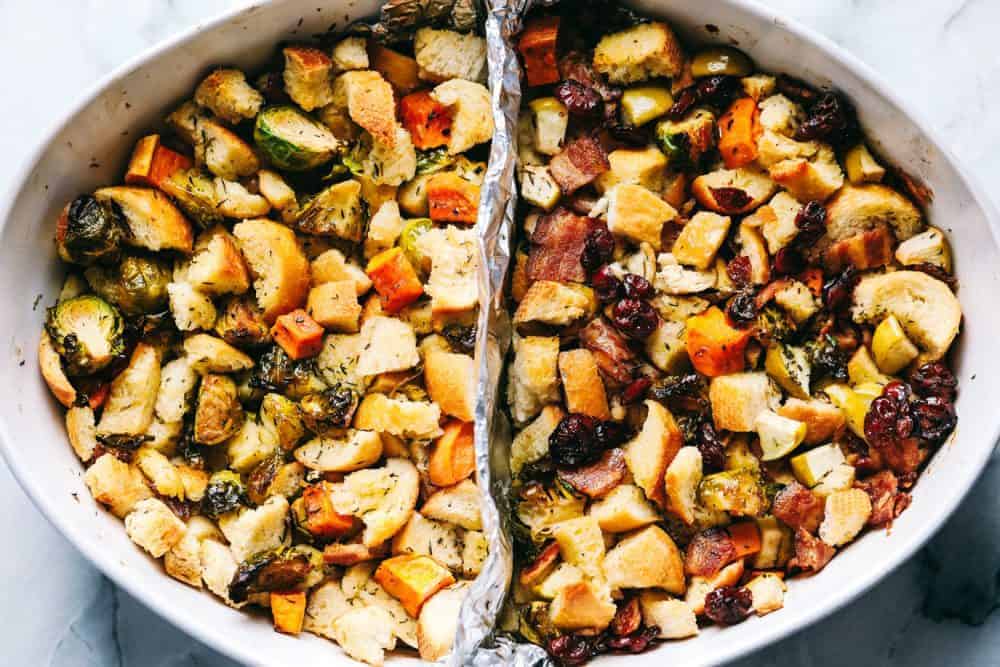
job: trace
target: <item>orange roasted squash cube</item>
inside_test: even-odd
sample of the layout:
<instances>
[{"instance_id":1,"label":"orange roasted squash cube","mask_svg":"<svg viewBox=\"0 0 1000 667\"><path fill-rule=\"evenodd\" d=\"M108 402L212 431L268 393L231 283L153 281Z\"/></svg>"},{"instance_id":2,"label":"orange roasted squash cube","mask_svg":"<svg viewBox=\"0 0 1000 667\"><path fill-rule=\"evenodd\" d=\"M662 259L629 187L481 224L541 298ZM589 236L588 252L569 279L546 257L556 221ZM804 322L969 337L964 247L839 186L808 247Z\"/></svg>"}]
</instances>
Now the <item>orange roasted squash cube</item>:
<instances>
[{"instance_id":1,"label":"orange roasted squash cube","mask_svg":"<svg viewBox=\"0 0 1000 667\"><path fill-rule=\"evenodd\" d=\"M433 485L441 487L452 486L471 476L475 468L474 433L474 423L454 419L447 422L443 428L443 433L437 440L429 457L428 470L429 479Z\"/></svg>"},{"instance_id":2,"label":"orange roasted squash cube","mask_svg":"<svg viewBox=\"0 0 1000 667\"><path fill-rule=\"evenodd\" d=\"M429 216L432 220L440 222L459 222L476 223L480 196L480 187L452 172L441 172L431 177L427 183L427 192L429 212Z\"/></svg>"},{"instance_id":3,"label":"orange roasted squash cube","mask_svg":"<svg viewBox=\"0 0 1000 667\"><path fill-rule=\"evenodd\" d=\"M274 340L290 357L297 360L315 356L321 351L324 329L304 309L297 309L278 317L271 331Z\"/></svg>"},{"instance_id":4,"label":"orange roasted squash cube","mask_svg":"<svg viewBox=\"0 0 1000 667\"><path fill-rule=\"evenodd\" d=\"M744 97L736 100L717 122L720 134L718 149L726 168L733 169L742 167L754 161L758 154L757 143L762 132L759 122L759 111L756 103L751 97Z\"/></svg>"},{"instance_id":5,"label":"orange roasted squash cube","mask_svg":"<svg viewBox=\"0 0 1000 667\"><path fill-rule=\"evenodd\" d=\"M431 149L447 145L451 131L452 117L450 109L436 101L427 89L408 95L400 100L400 117L403 125L410 134L415 147L422 150Z\"/></svg>"},{"instance_id":6,"label":"orange roasted squash cube","mask_svg":"<svg viewBox=\"0 0 1000 667\"><path fill-rule=\"evenodd\" d=\"M187 169L192 166L192 161L184 155L163 146L160 142L160 136L156 134L144 137L137 142L133 150L125 176L125 183L132 185L144 185L156 187L176 171Z\"/></svg>"},{"instance_id":7,"label":"orange roasted squash cube","mask_svg":"<svg viewBox=\"0 0 1000 667\"><path fill-rule=\"evenodd\" d=\"M354 526L354 520L352 516L339 514L334 509L326 483L321 483L306 487L303 491L302 495L292 503L291 509L297 525L315 537L323 539L332 539L342 536L352 530Z\"/></svg>"},{"instance_id":8,"label":"orange roasted squash cube","mask_svg":"<svg viewBox=\"0 0 1000 667\"><path fill-rule=\"evenodd\" d=\"M380 564L374 575L375 580L389 593L398 599L411 617L417 617L424 602L438 591L454 583L455 579L449 570L429 556L416 554L405 554L387 559Z\"/></svg>"},{"instance_id":9,"label":"orange roasted squash cube","mask_svg":"<svg viewBox=\"0 0 1000 667\"><path fill-rule=\"evenodd\" d=\"M526 78L529 86L538 86L554 83L560 80L556 49L558 37L560 20L558 16L546 16L534 19L528 22L523 31L518 44L518 49L523 58Z\"/></svg>"},{"instance_id":10,"label":"orange roasted squash cube","mask_svg":"<svg viewBox=\"0 0 1000 667\"><path fill-rule=\"evenodd\" d=\"M380 298L382 310L390 314L394 314L415 301L423 294L423 286L413 267L400 247L396 246L380 253L371 258L366 268L366 272Z\"/></svg>"},{"instance_id":11,"label":"orange roasted squash cube","mask_svg":"<svg viewBox=\"0 0 1000 667\"><path fill-rule=\"evenodd\" d=\"M415 59L388 48L370 42L368 50L371 69L380 73L400 95L406 95L417 89L422 85L419 76L419 67Z\"/></svg>"},{"instance_id":12,"label":"orange roasted squash cube","mask_svg":"<svg viewBox=\"0 0 1000 667\"><path fill-rule=\"evenodd\" d=\"M717 307L713 306L701 314L688 318L686 322L686 348L692 364L697 371L707 376L711 377L740 372L744 369L746 347L750 337L750 328L739 329L732 326L724 312Z\"/></svg>"},{"instance_id":13,"label":"orange roasted squash cube","mask_svg":"<svg viewBox=\"0 0 1000 667\"><path fill-rule=\"evenodd\" d=\"M290 591L288 592L271 592L269 596L270 606L275 630L286 634L297 635L302 631L306 606L306 593L302 591Z\"/></svg>"}]
</instances>

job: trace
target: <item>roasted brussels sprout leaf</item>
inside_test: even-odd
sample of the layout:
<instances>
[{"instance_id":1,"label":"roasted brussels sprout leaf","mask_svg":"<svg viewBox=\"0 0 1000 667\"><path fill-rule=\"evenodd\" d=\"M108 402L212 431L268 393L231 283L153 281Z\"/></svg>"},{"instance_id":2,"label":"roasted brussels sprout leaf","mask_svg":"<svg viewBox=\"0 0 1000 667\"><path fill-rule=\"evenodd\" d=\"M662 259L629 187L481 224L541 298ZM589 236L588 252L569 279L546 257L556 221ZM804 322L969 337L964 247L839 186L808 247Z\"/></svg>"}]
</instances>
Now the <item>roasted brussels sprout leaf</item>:
<instances>
[{"instance_id":1,"label":"roasted brussels sprout leaf","mask_svg":"<svg viewBox=\"0 0 1000 667\"><path fill-rule=\"evenodd\" d=\"M292 360L279 346L275 345L263 353L248 382L250 387L268 392L285 393L294 397L301 397L307 394L323 390L326 386L317 378L312 360Z\"/></svg>"},{"instance_id":2,"label":"roasted brussels sprout leaf","mask_svg":"<svg viewBox=\"0 0 1000 667\"><path fill-rule=\"evenodd\" d=\"M330 161L340 146L339 142L327 128L294 107L282 105L265 108L258 114L254 130L254 139L258 148L272 164L281 169L292 171L307 171Z\"/></svg>"},{"instance_id":3,"label":"roasted brussels sprout leaf","mask_svg":"<svg viewBox=\"0 0 1000 667\"><path fill-rule=\"evenodd\" d=\"M162 259L135 255L130 255L123 258L119 264L111 267L91 266L85 272L85 278L94 292L119 308L126 314L133 315L161 311L167 304L167 284L171 281L172 269L169 263Z\"/></svg>"},{"instance_id":4,"label":"roasted brussels sprout leaf","mask_svg":"<svg viewBox=\"0 0 1000 667\"><path fill-rule=\"evenodd\" d=\"M317 393L310 394L302 398L299 403L299 409L303 422L309 430L318 435L325 435L336 429L347 428L350 424L359 401L357 393L350 388L336 387Z\"/></svg>"},{"instance_id":5,"label":"roasted brussels sprout leaf","mask_svg":"<svg viewBox=\"0 0 1000 667\"><path fill-rule=\"evenodd\" d=\"M108 263L116 261L119 255L120 247L126 228L124 219L118 204L113 201L102 202L90 195L81 195L71 202L57 229L57 246L60 257L67 262L87 266L97 262Z\"/></svg>"},{"instance_id":6,"label":"roasted brussels sprout leaf","mask_svg":"<svg viewBox=\"0 0 1000 667\"><path fill-rule=\"evenodd\" d=\"M62 302L47 310L46 329L56 350L63 360L67 373L72 376L90 375L104 368L116 357L125 352L123 339L124 323L118 310L100 297L93 295L82 295Z\"/></svg>"},{"instance_id":7,"label":"roasted brussels sprout leaf","mask_svg":"<svg viewBox=\"0 0 1000 667\"><path fill-rule=\"evenodd\" d=\"M239 475L229 470L223 470L212 475L206 488L202 503L202 512L208 516L215 518L235 510L243 504L246 495L243 483Z\"/></svg>"},{"instance_id":8,"label":"roasted brussels sprout leaf","mask_svg":"<svg viewBox=\"0 0 1000 667\"><path fill-rule=\"evenodd\" d=\"M401 232L399 244L404 254L414 269L423 274L429 273L430 268L430 258L425 256L418 245L419 238L434 227L433 222L427 218L417 218L408 221Z\"/></svg>"},{"instance_id":9,"label":"roasted brussels sprout leaf","mask_svg":"<svg viewBox=\"0 0 1000 667\"><path fill-rule=\"evenodd\" d=\"M291 590L303 582L312 570L312 565L305 554L280 554L273 552L266 552L255 556L240 565L229 586L229 598L237 603L244 602L251 593Z\"/></svg>"},{"instance_id":10,"label":"roasted brussels sprout leaf","mask_svg":"<svg viewBox=\"0 0 1000 667\"><path fill-rule=\"evenodd\" d=\"M416 175L428 174L440 171L452 165L456 160L455 156L449 154L446 147L442 147L435 149L417 151L417 158Z\"/></svg>"}]
</instances>

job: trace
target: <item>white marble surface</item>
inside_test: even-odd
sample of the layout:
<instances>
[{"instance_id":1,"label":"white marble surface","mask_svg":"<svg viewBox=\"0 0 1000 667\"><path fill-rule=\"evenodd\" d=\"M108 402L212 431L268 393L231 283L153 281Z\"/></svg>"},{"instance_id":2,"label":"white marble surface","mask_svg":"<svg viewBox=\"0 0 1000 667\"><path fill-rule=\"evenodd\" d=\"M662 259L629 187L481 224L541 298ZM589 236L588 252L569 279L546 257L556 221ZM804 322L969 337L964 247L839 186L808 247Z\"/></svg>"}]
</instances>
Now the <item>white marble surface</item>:
<instances>
[{"instance_id":1,"label":"white marble surface","mask_svg":"<svg viewBox=\"0 0 1000 667\"><path fill-rule=\"evenodd\" d=\"M1000 498L994 491L1000 481L1000 467L994 463L956 515L927 548L859 600L811 628L739 662L740 667L789 665L830 666L849 664L919 667L946 664L981 666L1000 664L1000 615L990 613L998 603L997 582L1000 569ZM233 664L164 622L108 582L44 521L0 462L0 534L7 536L0 554L0 599L6 600L5 620L0 626L0 654L3 664L62 667L146 667L221 666ZM1000 179L1000 116L993 111L1000 102L1000 50L996 46L1000 2L985 0L763 0L771 6L818 29L881 72L899 94L940 130L961 160L987 185ZM226 7L239 4L238 0L0 0L0 58L7 63L0 127L0 190L64 105L110 69L164 37Z\"/></svg>"}]
</instances>

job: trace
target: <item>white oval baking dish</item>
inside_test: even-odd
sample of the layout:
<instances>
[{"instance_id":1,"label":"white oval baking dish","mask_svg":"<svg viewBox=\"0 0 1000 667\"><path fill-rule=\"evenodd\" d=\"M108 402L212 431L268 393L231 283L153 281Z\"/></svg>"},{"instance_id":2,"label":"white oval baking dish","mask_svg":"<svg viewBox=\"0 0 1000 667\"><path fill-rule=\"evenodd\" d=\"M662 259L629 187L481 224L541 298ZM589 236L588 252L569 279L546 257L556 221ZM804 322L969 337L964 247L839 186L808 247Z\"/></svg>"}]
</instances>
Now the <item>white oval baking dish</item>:
<instances>
[{"instance_id":1,"label":"white oval baking dish","mask_svg":"<svg viewBox=\"0 0 1000 667\"><path fill-rule=\"evenodd\" d=\"M184 97L210 65L228 62L250 69L263 63L279 40L301 38L376 12L377 0L354 0L313 3L297 0L274 0L227 13L160 45L106 78L68 111L12 182L9 198L0 203L0 334L5 346L0 359L0 443L11 470L41 511L86 557L131 594L193 636L247 665L348 664L337 646L307 634L297 639L274 633L267 618L233 611L212 598L166 576L162 569L129 541L119 521L95 505L82 481L82 468L65 441L61 413L38 374L35 350L45 307L54 299L63 276L51 242L57 212L72 196L118 179L135 138L161 121L165 111ZM995 234L996 212L935 136L894 98L885 85L865 66L823 38L745 0L646 0L634 4L643 11L667 18L692 40L736 42L763 67L840 88L856 103L865 126L883 154L932 187L936 196L928 212L933 222L951 232L966 322L955 359L961 386L957 407L960 419L956 437L938 453L918 485L912 506L894 523L891 533L875 532L849 547L818 576L792 584L782 611L721 631L710 628L695 639L663 645L653 652L638 656L601 658L600 664L627 660L631 666L659 664L665 659L680 665L718 664L763 646L813 622L860 594L918 549L957 506L985 464L1000 431L1000 419L991 402L1000 392L1000 357L994 350L994 332L1000 331L1000 311L994 305L1000 287L1000 255ZM417 661L394 656L394 665Z\"/></svg>"}]
</instances>

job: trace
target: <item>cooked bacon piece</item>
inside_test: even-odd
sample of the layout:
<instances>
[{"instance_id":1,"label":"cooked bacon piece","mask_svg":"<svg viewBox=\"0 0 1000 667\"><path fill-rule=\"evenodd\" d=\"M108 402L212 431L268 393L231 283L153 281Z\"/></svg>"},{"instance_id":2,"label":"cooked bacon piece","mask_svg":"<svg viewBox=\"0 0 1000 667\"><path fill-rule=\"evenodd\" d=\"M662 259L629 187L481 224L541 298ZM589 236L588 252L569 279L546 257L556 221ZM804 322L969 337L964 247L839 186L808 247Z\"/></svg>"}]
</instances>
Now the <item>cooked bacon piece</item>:
<instances>
[{"instance_id":1,"label":"cooked bacon piece","mask_svg":"<svg viewBox=\"0 0 1000 667\"><path fill-rule=\"evenodd\" d=\"M895 472L901 474L915 473L928 454L927 450L921 449L917 437L896 438L887 446L876 450L882 457L886 465Z\"/></svg>"},{"instance_id":2,"label":"cooked bacon piece","mask_svg":"<svg viewBox=\"0 0 1000 667\"><path fill-rule=\"evenodd\" d=\"M624 89L610 84L594 70L590 59L578 51L570 51L560 59L558 65L561 78L575 81L585 86L592 88L598 92L604 102L615 102L620 99Z\"/></svg>"},{"instance_id":3,"label":"cooked bacon piece","mask_svg":"<svg viewBox=\"0 0 1000 667\"><path fill-rule=\"evenodd\" d=\"M798 528L795 534L794 555L787 565L787 570L818 572L832 559L836 552L835 548L828 545L802 528Z\"/></svg>"},{"instance_id":4,"label":"cooked bacon piece","mask_svg":"<svg viewBox=\"0 0 1000 667\"><path fill-rule=\"evenodd\" d=\"M599 498L607 494L621 483L625 476L627 469L623 449L615 448L605 452L599 460L595 463L572 470L566 469L558 471L559 478L581 493L591 498Z\"/></svg>"},{"instance_id":5,"label":"cooked bacon piece","mask_svg":"<svg viewBox=\"0 0 1000 667\"><path fill-rule=\"evenodd\" d=\"M899 491L898 479L893 472L885 470L855 483L854 487L865 491L869 496L872 506L872 512L867 524L873 526L878 526L886 523L896 518L909 506L911 499L910 494Z\"/></svg>"},{"instance_id":6,"label":"cooked bacon piece","mask_svg":"<svg viewBox=\"0 0 1000 667\"><path fill-rule=\"evenodd\" d=\"M598 176L611 168L606 152L598 140L590 136L581 136L566 144L561 152L554 156L549 164L549 171L564 195L570 195L580 188L589 184Z\"/></svg>"},{"instance_id":7,"label":"cooked bacon piece","mask_svg":"<svg viewBox=\"0 0 1000 667\"><path fill-rule=\"evenodd\" d=\"M367 547L360 543L331 543L324 548L323 557L326 564L342 566L349 566L382 557L388 554L387 544L372 548Z\"/></svg>"},{"instance_id":8,"label":"cooked bacon piece","mask_svg":"<svg viewBox=\"0 0 1000 667\"><path fill-rule=\"evenodd\" d=\"M636 364L635 356L629 347L626 340L615 328L602 318L596 318L580 331L579 336L581 344L587 349L593 353L597 364L600 370L606 377L615 381L620 384L626 384L631 381Z\"/></svg>"},{"instance_id":9,"label":"cooked bacon piece","mask_svg":"<svg viewBox=\"0 0 1000 667\"><path fill-rule=\"evenodd\" d=\"M549 280L560 282L585 282L587 274L580 260L590 231L600 223L590 218L578 216L566 208L560 207L551 213L542 217L537 224L531 238L532 244L527 266L527 274L530 281Z\"/></svg>"},{"instance_id":10,"label":"cooked bacon piece","mask_svg":"<svg viewBox=\"0 0 1000 667\"><path fill-rule=\"evenodd\" d=\"M865 231L835 243L828 248L824 257L824 264L828 271L837 272L849 265L861 270L884 266L892 261L894 237L887 227L883 225L871 230Z\"/></svg>"},{"instance_id":11,"label":"cooked bacon piece","mask_svg":"<svg viewBox=\"0 0 1000 667\"><path fill-rule=\"evenodd\" d=\"M546 576L555 564L560 555L560 549L557 542L551 541L544 548L540 550L534 561L528 566L523 569L520 574L520 583L524 586L528 587L538 583Z\"/></svg>"},{"instance_id":12,"label":"cooked bacon piece","mask_svg":"<svg viewBox=\"0 0 1000 667\"><path fill-rule=\"evenodd\" d=\"M797 481L793 481L778 492L773 502L772 513L775 517L794 529L803 529L809 532L815 532L822 520L824 509L823 501L815 494Z\"/></svg>"},{"instance_id":13,"label":"cooked bacon piece","mask_svg":"<svg viewBox=\"0 0 1000 667\"><path fill-rule=\"evenodd\" d=\"M687 547L685 558L685 571L687 575L709 577L713 576L723 568L738 557L738 551L731 536L725 528L711 528L695 535Z\"/></svg>"}]
</instances>

